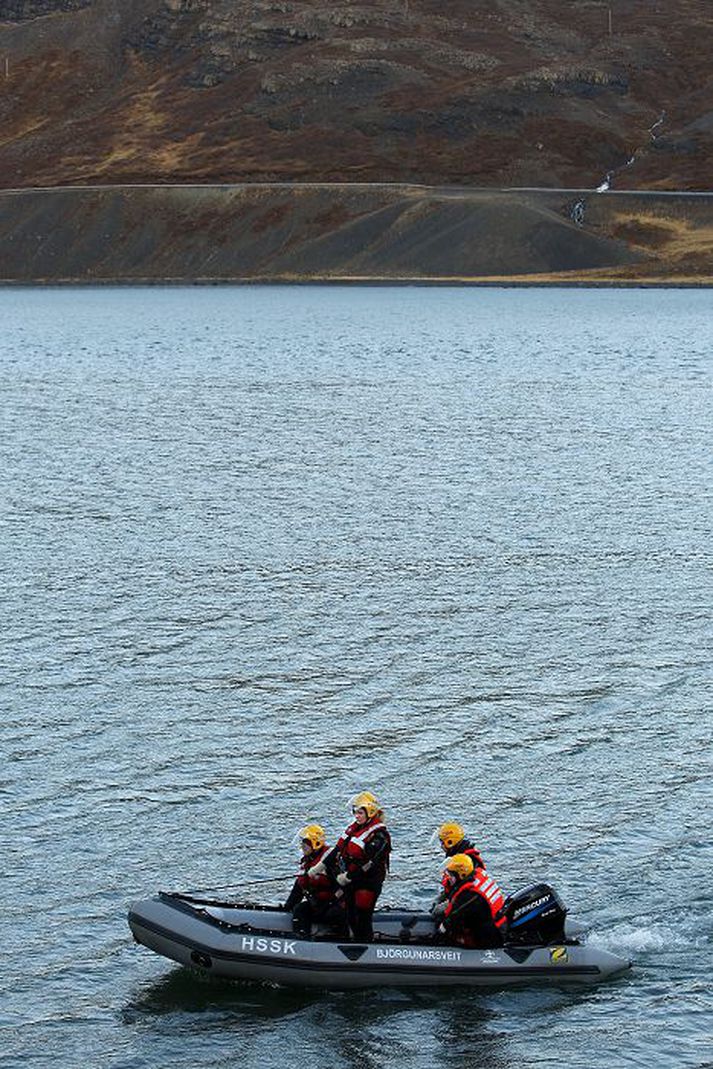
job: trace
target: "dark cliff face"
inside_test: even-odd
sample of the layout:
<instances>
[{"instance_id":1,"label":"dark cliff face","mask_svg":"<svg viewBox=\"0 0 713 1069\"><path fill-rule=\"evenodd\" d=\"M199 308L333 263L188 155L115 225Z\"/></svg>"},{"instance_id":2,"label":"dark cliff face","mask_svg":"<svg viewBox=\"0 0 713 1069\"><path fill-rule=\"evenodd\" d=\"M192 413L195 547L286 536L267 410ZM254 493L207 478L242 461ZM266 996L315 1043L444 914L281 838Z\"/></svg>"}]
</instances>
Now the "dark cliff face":
<instances>
[{"instance_id":1,"label":"dark cliff face","mask_svg":"<svg viewBox=\"0 0 713 1069\"><path fill-rule=\"evenodd\" d=\"M91 6L93 0L0 0L0 22L17 23L38 18L55 13L75 11L82 8Z\"/></svg>"},{"instance_id":2,"label":"dark cliff face","mask_svg":"<svg viewBox=\"0 0 713 1069\"><path fill-rule=\"evenodd\" d=\"M706 0L610 0L385 0L0 0L0 186L98 182L323 181L416 181L436 184L594 186L614 171L614 187L706 188L713 127L713 79L708 69L713 12Z\"/></svg>"}]
</instances>

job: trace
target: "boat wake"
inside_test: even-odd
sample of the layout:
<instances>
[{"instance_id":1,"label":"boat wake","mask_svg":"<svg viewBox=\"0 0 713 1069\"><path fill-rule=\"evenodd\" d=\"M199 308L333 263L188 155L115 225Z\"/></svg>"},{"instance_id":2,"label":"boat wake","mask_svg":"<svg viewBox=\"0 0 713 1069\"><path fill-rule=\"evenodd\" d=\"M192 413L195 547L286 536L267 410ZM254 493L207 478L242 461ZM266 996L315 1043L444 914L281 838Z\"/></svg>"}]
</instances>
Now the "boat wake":
<instances>
[{"instance_id":1,"label":"boat wake","mask_svg":"<svg viewBox=\"0 0 713 1069\"><path fill-rule=\"evenodd\" d=\"M666 925L654 924L646 924L636 925L628 923L622 923L605 932L592 933L587 941L592 945L610 952L622 954L638 954L654 951L691 948L691 936Z\"/></svg>"}]
</instances>

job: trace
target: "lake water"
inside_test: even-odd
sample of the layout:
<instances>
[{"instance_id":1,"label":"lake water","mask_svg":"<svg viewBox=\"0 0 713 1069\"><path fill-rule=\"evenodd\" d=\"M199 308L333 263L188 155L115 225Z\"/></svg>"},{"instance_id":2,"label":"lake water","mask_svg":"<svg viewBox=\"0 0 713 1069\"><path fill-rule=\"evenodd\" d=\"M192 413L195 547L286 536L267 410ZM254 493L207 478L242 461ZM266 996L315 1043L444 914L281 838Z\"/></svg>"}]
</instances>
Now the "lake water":
<instances>
[{"instance_id":1,"label":"lake water","mask_svg":"<svg viewBox=\"0 0 713 1069\"><path fill-rule=\"evenodd\" d=\"M8 986L0 1008L0 1051L12 1066L207 1069L302 1064L313 1069L402 1069L713 1065L711 772L713 292L401 288L256 288L0 290L0 541L4 968ZM347 799L366 786L384 798L396 846L385 902L429 903L440 872L430 833L446 817L464 821L503 887L550 880L601 945L635 959L631 976L590 989L316 993L202 982L131 942L125 918L128 901L158 890L238 885L275 902L284 896L294 870L294 832L308 817L321 819L334 837L348 819Z\"/></svg>"}]
</instances>

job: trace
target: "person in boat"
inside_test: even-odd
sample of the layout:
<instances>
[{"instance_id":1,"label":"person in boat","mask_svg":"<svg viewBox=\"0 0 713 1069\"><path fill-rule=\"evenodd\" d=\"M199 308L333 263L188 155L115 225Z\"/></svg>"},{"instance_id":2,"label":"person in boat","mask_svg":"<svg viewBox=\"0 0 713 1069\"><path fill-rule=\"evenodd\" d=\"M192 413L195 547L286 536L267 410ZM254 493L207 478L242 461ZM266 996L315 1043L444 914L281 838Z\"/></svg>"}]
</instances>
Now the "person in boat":
<instances>
[{"instance_id":1,"label":"person in boat","mask_svg":"<svg viewBox=\"0 0 713 1069\"><path fill-rule=\"evenodd\" d=\"M321 861L310 870L310 874L332 876L345 898L350 930L354 941L367 942L373 940L373 913L388 871L391 848L391 838L385 824L383 811L376 797L371 792L365 791L356 795L351 801L353 820L347 827L332 851L327 853Z\"/></svg>"},{"instance_id":2,"label":"person in boat","mask_svg":"<svg viewBox=\"0 0 713 1069\"><path fill-rule=\"evenodd\" d=\"M455 821L449 821L440 825L437 831L438 839L445 856L449 858L459 854L464 854L470 857L473 862L475 868L485 868L485 863L479 851L470 839L466 837L463 827Z\"/></svg>"},{"instance_id":3,"label":"person in boat","mask_svg":"<svg viewBox=\"0 0 713 1069\"><path fill-rule=\"evenodd\" d=\"M447 903L437 934L437 940L469 948L484 949L496 948L503 945L503 934L506 921L504 907L505 895L483 867L476 868L471 857L464 854L456 854L445 863L444 876L447 886Z\"/></svg>"},{"instance_id":4,"label":"person in boat","mask_svg":"<svg viewBox=\"0 0 713 1069\"><path fill-rule=\"evenodd\" d=\"M463 827L455 821L449 821L440 825L436 833L440 845L447 858L462 854L471 858L475 869L485 869L485 863L479 851L470 839L466 837ZM435 916L442 916L445 911L448 899L448 889L445 871L441 883L441 890L431 906L431 913Z\"/></svg>"},{"instance_id":5,"label":"person in boat","mask_svg":"<svg viewBox=\"0 0 713 1069\"><path fill-rule=\"evenodd\" d=\"M337 896L338 887L335 880L326 872L311 876L310 871L321 862L328 850L324 828L317 824L308 824L299 831L302 856L296 880L283 908L292 912L294 932L309 939L314 923L327 926L344 935L347 931L347 919L345 905Z\"/></svg>"}]
</instances>

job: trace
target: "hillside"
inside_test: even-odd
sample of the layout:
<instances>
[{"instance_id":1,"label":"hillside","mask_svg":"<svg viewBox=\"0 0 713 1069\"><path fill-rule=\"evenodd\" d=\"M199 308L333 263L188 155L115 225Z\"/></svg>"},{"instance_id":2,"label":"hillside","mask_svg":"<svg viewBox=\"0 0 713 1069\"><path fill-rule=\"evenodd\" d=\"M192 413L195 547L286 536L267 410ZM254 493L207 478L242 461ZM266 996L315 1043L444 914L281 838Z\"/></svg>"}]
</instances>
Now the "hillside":
<instances>
[{"instance_id":1,"label":"hillside","mask_svg":"<svg viewBox=\"0 0 713 1069\"><path fill-rule=\"evenodd\" d=\"M508 192L392 185L251 184L242 186L102 187L0 193L0 282L383 281L494 281L498 280L710 284L713 247L713 196L622 193L569 195L539 192ZM571 216L577 204L584 215L576 223Z\"/></svg>"},{"instance_id":2,"label":"hillside","mask_svg":"<svg viewBox=\"0 0 713 1069\"><path fill-rule=\"evenodd\" d=\"M0 187L90 183L334 181L592 188L614 171L614 188L707 189L713 134L713 71L710 54L713 8L707 0L566 0L239 0L0 0Z\"/></svg>"}]
</instances>

